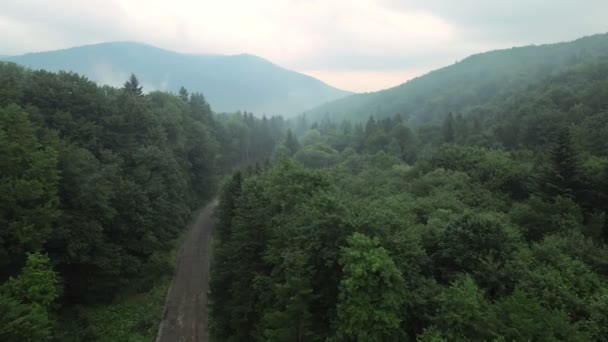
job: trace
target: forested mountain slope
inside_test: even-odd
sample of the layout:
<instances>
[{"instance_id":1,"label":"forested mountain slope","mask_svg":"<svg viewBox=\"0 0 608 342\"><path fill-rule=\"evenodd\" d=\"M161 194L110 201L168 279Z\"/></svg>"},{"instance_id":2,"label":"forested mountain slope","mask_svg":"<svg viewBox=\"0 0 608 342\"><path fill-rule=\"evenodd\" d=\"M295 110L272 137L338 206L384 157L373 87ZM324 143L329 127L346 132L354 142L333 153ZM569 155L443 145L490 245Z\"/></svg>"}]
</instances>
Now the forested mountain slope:
<instances>
[{"instance_id":1,"label":"forested mountain slope","mask_svg":"<svg viewBox=\"0 0 608 342\"><path fill-rule=\"evenodd\" d=\"M597 58L608 56L608 34L601 34L579 39L572 42L547 45L521 47L478 54L467 58L453 65L442 68L393 88L377 92L354 95L322 105L307 112L308 119L319 120L327 116L334 121L346 118L352 120L364 120L371 115L377 118L383 118L399 114L415 125L442 117L449 112L462 112L473 106L483 104L521 90L543 78L560 72L567 68L588 62Z\"/></svg>"},{"instance_id":2,"label":"forested mountain slope","mask_svg":"<svg viewBox=\"0 0 608 342\"><path fill-rule=\"evenodd\" d=\"M160 307L135 318L126 316L124 311L104 313L101 323L113 319L120 323L108 328L106 323L97 324L77 315L66 320L65 313L110 303L120 295L127 297L144 293L171 274L173 266L169 255L175 247L176 240L191 218L193 212L214 195L220 177L237 166L270 157L275 141L283 137L283 118L257 119L250 114L214 115L202 94L182 92L179 96L161 92L144 94L136 78L132 77L122 88L101 87L77 74L27 70L12 63L0 63L0 341L46 341L52 338L63 341L90 341L117 335L116 340L130 340L136 336L149 341L154 335ZM57 324L57 321L73 324L73 330Z\"/></svg>"},{"instance_id":3,"label":"forested mountain slope","mask_svg":"<svg viewBox=\"0 0 608 342\"><path fill-rule=\"evenodd\" d=\"M608 334L608 106L608 58L597 58L531 79L530 83L479 104L465 97L461 100L469 109L462 114L444 112L429 123L398 115L378 118L368 117L366 122L300 121L277 150L292 160L284 160L264 170L237 172L224 189L219 206L211 284L211 332L217 340L396 341L603 341Z\"/></svg>"},{"instance_id":4,"label":"forested mountain slope","mask_svg":"<svg viewBox=\"0 0 608 342\"><path fill-rule=\"evenodd\" d=\"M282 68L268 61L256 56L244 54L231 56L184 54L166 50L139 43L114 42L70 48L64 50L52 51L5 57L4 60L12 61L31 68L52 71L73 71L85 76L101 84L120 86L131 72L137 75L147 90L177 91L182 86L195 92L202 92L215 110L221 112L249 111L257 114L275 115L298 114L307 109L345 96L352 93L334 88L312 77Z\"/></svg>"}]
</instances>

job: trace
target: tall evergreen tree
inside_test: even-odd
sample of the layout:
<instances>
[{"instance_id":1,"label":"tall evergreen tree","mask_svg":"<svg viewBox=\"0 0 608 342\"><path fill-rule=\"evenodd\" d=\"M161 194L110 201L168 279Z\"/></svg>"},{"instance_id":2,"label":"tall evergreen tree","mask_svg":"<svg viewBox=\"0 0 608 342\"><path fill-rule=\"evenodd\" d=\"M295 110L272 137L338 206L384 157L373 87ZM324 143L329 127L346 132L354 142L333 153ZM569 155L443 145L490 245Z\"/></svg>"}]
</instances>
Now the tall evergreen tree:
<instances>
[{"instance_id":1,"label":"tall evergreen tree","mask_svg":"<svg viewBox=\"0 0 608 342\"><path fill-rule=\"evenodd\" d=\"M442 130L443 140L444 143L451 143L455 142L455 120L453 115L451 111L443 122Z\"/></svg>"},{"instance_id":2,"label":"tall evergreen tree","mask_svg":"<svg viewBox=\"0 0 608 342\"><path fill-rule=\"evenodd\" d=\"M185 102L188 102L189 100L189 94L186 88L182 86L183 87L180 87L178 94L181 99Z\"/></svg>"},{"instance_id":3,"label":"tall evergreen tree","mask_svg":"<svg viewBox=\"0 0 608 342\"><path fill-rule=\"evenodd\" d=\"M131 94L138 96L143 96L143 87L141 86L139 81L137 77L132 73L130 77L124 84L123 89L124 89Z\"/></svg>"},{"instance_id":4,"label":"tall evergreen tree","mask_svg":"<svg viewBox=\"0 0 608 342\"><path fill-rule=\"evenodd\" d=\"M297 139L290 129L288 129L286 138L285 143L285 145L292 155L293 155L299 151L300 147L300 145Z\"/></svg>"},{"instance_id":5,"label":"tall evergreen tree","mask_svg":"<svg viewBox=\"0 0 608 342\"><path fill-rule=\"evenodd\" d=\"M549 155L549 163L544 172L540 186L544 194L549 197L560 196L568 197L579 202L583 200L586 189L584 179L582 174L580 161L578 153L574 146L569 129L563 128L559 133L555 144Z\"/></svg>"},{"instance_id":6,"label":"tall evergreen tree","mask_svg":"<svg viewBox=\"0 0 608 342\"><path fill-rule=\"evenodd\" d=\"M469 134L469 128L467 120L464 117L461 113L458 113L455 118L455 139L456 137L459 142L465 142Z\"/></svg>"},{"instance_id":7,"label":"tall evergreen tree","mask_svg":"<svg viewBox=\"0 0 608 342\"><path fill-rule=\"evenodd\" d=\"M366 138L369 138L371 135L375 133L378 128L376 121L373 116L370 116L365 126L365 134Z\"/></svg>"}]
</instances>

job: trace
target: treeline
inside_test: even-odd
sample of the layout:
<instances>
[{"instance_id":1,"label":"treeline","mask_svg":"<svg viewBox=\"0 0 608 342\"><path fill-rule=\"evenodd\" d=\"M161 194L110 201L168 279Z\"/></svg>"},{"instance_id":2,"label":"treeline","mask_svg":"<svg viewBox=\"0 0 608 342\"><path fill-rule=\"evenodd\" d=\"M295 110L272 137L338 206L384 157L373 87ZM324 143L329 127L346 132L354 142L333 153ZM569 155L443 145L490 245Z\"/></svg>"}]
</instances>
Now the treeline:
<instances>
[{"instance_id":1,"label":"treeline","mask_svg":"<svg viewBox=\"0 0 608 342\"><path fill-rule=\"evenodd\" d=\"M359 123L322 121L309 125L301 118L287 138L278 148L287 159L269 168L237 172L224 189L219 206L211 284L211 334L218 341L262 340L267 341L389 341L530 340L603 341L608 335L608 151L605 140L608 124L608 75L605 62L598 61L545 79L510 96L485 103L466 113L446 113L442 119L412 129L401 115Z\"/></svg>"},{"instance_id":2,"label":"treeline","mask_svg":"<svg viewBox=\"0 0 608 342\"><path fill-rule=\"evenodd\" d=\"M220 177L237 166L270 158L275 140L282 139L284 122L280 118L258 119L247 113L215 115L202 95L182 89L178 95L160 92L144 93L136 77L132 76L122 88L100 87L78 74L27 70L10 63L0 63L0 285L0 341L45 341L56 335L55 322L66 308L109 302L119 293L145 291L174 268L166 254L174 248L175 240L191 219L192 213L215 194Z\"/></svg>"}]
</instances>

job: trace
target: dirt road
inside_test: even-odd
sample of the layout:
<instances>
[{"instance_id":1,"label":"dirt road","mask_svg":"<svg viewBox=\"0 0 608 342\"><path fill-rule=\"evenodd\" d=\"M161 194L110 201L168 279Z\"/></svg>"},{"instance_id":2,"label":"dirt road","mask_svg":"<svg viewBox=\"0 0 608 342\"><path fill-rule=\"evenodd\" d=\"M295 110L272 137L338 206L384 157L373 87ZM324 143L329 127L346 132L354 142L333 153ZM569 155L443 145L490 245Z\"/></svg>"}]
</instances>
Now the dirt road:
<instances>
[{"instance_id":1,"label":"dirt road","mask_svg":"<svg viewBox=\"0 0 608 342\"><path fill-rule=\"evenodd\" d=\"M211 250L211 234L214 224L212 214L217 202L213 202L203 210L193 225L183 244L178 256L176 270L173 281L167 297L163 318L160 324L156 342L204 342L208 341L207 295L208 291L209 265Z\"/></svg>"}]
</instances>

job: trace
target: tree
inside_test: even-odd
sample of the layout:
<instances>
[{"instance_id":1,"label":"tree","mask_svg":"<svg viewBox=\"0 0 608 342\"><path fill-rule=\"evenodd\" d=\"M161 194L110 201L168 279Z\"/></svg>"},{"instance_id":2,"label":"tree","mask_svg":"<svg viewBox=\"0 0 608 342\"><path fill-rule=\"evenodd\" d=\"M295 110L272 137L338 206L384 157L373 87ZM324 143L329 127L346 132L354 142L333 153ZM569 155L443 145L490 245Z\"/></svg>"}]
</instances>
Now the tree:
<instances>
[{"instance_id":1,"label":"tree","mask_svg":"<svg viewBox=\"0 0 608 342\"><path fill-rule=\"evenodd\" d=\"M290 151L291 155L293 155L299 151L300 147L300 145L297 139L290 129L288 129L285 141L285 145L288 149Z\"/></svg>"},{"instance_id":2,"label":"tree","mask_svg":"<svg viewBox=\"0 0 608 342\"><path fill-rule=\"evenodd\" d=\"M491 306L486 321L489 329L495 334L502 337L507 341L535 341L548 340L585 341L594 340L586 330L572 324L567 314L560 310L548 310L541 305L533 296L520 289L516 289L511 295L495 303Z\"/></svg>"},{"instance_id":3,"label":"tree","mask_svg":"<svg viewBox=\"0 0 608 342\"><path fill-rule=\"evenodd\" d=\"M312 168L319 168L326 167L330 166L336 162L338 154L335 150L328 146L323 144L315 144L306 146L299 150L293 157L300 162L306 166Z\"/></svg>"},{"instance_id":4,"label":"tree","mask_svg":"<svg viewBox=\"0 0 608 342\"><path fill-rule=\"evenodd\" d=\"M52 270L48 256L38 253L28 254L26 265L19 276L10 279L0 287L0 337L4 341L47 341L51 339L53 322L50 317L50 312L52 305L59 295L59 280L57 274Z\"/></svg>"},{"instance_id":5,"label":"tree","mask_svg":"<svg viewBox=\"0 0 608 342\"><path fill-rule=\"evenodd\" d=\"M123 89L124 89L129 93L136 96L143 96L142 86L140 86L140 83L136 76L132 73L130 77L124 84Z\"/></svg>"},{"instance_id":6,"label":"tree","mask_svg":"<svg viewBox=\"0 0 608 342\"><path fill-rule=\"evenodd\" d=\"M496 215L489 213L467 213L447 226L441 238L438 251L434 256L438 267L442 272L442 276L449 279L461 272L467 272L474 276L475 280L488 291L490 295L494 295L508 285L496 280L507 261L511 259L515 248L515 238L511 233L506 224Z\"/></svg>"},{"instance_id":7,"label":"tree","mask_svg":"<svg viewBox=\"0 0 608 342\"><path fill-rule=\"evenodd\" d=\"M549 164L546 168L540 182L540 186L546 196L550 197L561 196L570 198L580 203L584 198L586 191L586 186L582 174L579 156L574 146L570 132L566 127L559 132L557 140L549 156Z\"/></svg>"},{"instance_id":8,"label":"tree","mask_svg":"<svg viewBox=\"0 0 608 342\"><path fill-rule=\"evenodd\" d=\"M25 304L10 296L0 293L0 340L8 342L33 341L51 341L52 335L52 323L47 312L42 306L34 304Z\"/></svg>"},{"instance_id":9,"label":"tree","mask_svg":"<svg viewBox=\"0 0 608 342\"><path fill-rule=\"evenodd\" d=\"M335 340L375 341L396 340L402 337L403 333L400 328L403 304L405 293L402 292L405 286L402 274L397 268L385 249L379 245L379 239L372 239L361 233L355 233L347 239L348 245L342 249L340 263L343 268L343 277L340 283L339 301L337 307L337 319L335 325L336 333Z\"/></svg>"},{"instance_id":10,"label":"tree","mask_svg":"<svg viewBox=\"0 0 608 342\"><path fill-rule=\"evenodd\" d=\"M229 227L221 227L224 229L228 228L229 232L222 232L223 240L214 246L214 265L218 265L211 277L211 286L210 309L213 314L211 333L217 340L231 340L238 341L250 339L263 315L259 303L259 294L252 289L258 276L262 275L265 268L265 261L262 257L268 243L267 232L268 220L267 213L270 206L264 192L259 189L262 185L256 176L244 178L236 203L233 216ZM230 187L237 185L238 177Z\"/></svg>"},{"instance_id":11,"label":"tree","mask_svg":"<svg viewBox=\"0 0 608 342\"><path fill-rule=\"evenodd\" d=\"M451 111L444 120L442 127L442 131L443 141L445 143L454 143L455 141L455 125L456 125L454 117Z\"/></svg>"},{"instance_id":12,"label":"tree","mask_svg":"<svg viewBox=\"0 0 608 342\"><path fill-rule=\"evenodd\" d=\"M458 113L455 118L454 124L455 132L455 138L456 138L461 142L465 142L468 137L469 133L469 128L467 120L464 117L461 113Z\"/></svg>"},{"instance_id":13,"label":"tree","mask_svg":"<svg viewBox=\"0 0 608 342\"><path fill-rule=\"evenodd\" d=\"M373 116L370 116L367 121L365 127L365 134L366 138L369 138L372 134L376 132L378 128L376 121Z\"/></svg>"},{"instance_id":14,"label":"tree","mask_svg":"<svg viewBox=\"0 0 608 342\"><path fill-rule=\"evenodd\" d=\"M3 289L8 292L12 296L25 303L36 304L48 309L50 309L55 300L59 297L59 279L57 274L52 268L48 256L40 253L28 254L26 264L21 271L21 274L15 278L11 278L3 285Z\"/></svg>"},{"instance_id":15,"label":"tree","mask_svg":"<svg viewBox=\"0 0 608 342\"><path fill-rule=\"evenodd\" d=\"M211 108L209 104L206 100L203 94L195 92L190 95L190 106L192 115L195 119L200 121L208 125L212 125L212 112Z\"/></svg>"},{"instance_id":16,"label":"tree","mask_svg":"<svg viewBox=\"0 0 608 342\"><path fill-rule=\"evenodd\" d=\"M235 216L235 212L239 199L240 199L243 177L241 172L237 170L223 188L221 197L216 210L218 222L216 230L219 239L227 241L230 237L231 231L231 222Z\"/></svg>"},{"instance_id":17,"label":"tree","mask_svg":"<svg viewBox=\"0 0 608 342\"><path fill-rule=\"evenodd\" d=\"M321 134L318 129L313 129L306 131L301 138L301 142L303 146L310 145L318 143L321 143Z\"/></svg>"},{"instance_id":18,"label":"tree","mask_svg":"<svg viewBox=\"0 0 608 342\"><path fill-rule=\"evenodd\" d=\"M570 198L566 198L559 196L547 201L543 201L540 197L534 196L524 202L515 203L510 210L510 217L512 222L518 224L522 231L525 238L529 241L540 241L547 235L551 233L566 232L576 230L582 230L583 216L579 207Z\"/></svg>"},{"instance_id":19,"label":"tree","mask_svg":"<svg viewBox=\"0 0 608 342\"><path fill-rule=\"evenodd\" d=\"M447 340L451 341L460 340L485 340L489 337L486 331L486 317L487 304L483 297L483 293L477 286L472 278L467 275L463 275L452 282L450 286L443 291L439 297L440 307L435 322L437 328Z\"/></svg>"},{"instance_id":20,"label":"tree","mask_svg":"<svg viewBox=\"0 0 608 342\"><path fill-rule=\"evenodd\" d=\"M181 100L187 103L189 100L189 94L186 88L182 86L183 87L180 87L178 94Z\"/></svg>"},{"instance_id":21,"label":"tree","mask_svg":"<svg viewBox=\"0 0 608 342\"><path fill-rule=\"evenodd\" d=\"M397 142L401 151L400 158L404 161L410 164L414 163L416 159L416 138L414 134L411 129L402 123L400 123L393 127L390 133L391 135Z\"/></svg>"},{"instance_id":22,"label":"tree","mask_svg":"<svg viewBox=\"0 0 608 342\"><path fill-rule=\"evenodd\" d=\"M57 152L53 149L40 143L36 135L36 128L29 120L26 113L14 104L0 110L0 185L0 244L0 280L15 266L22 264L26 253L40 250L48 240L52 232L52 225L58 216L58 207L57 188L59 177L57 167Z\"/></svg>"}]
</instances>

